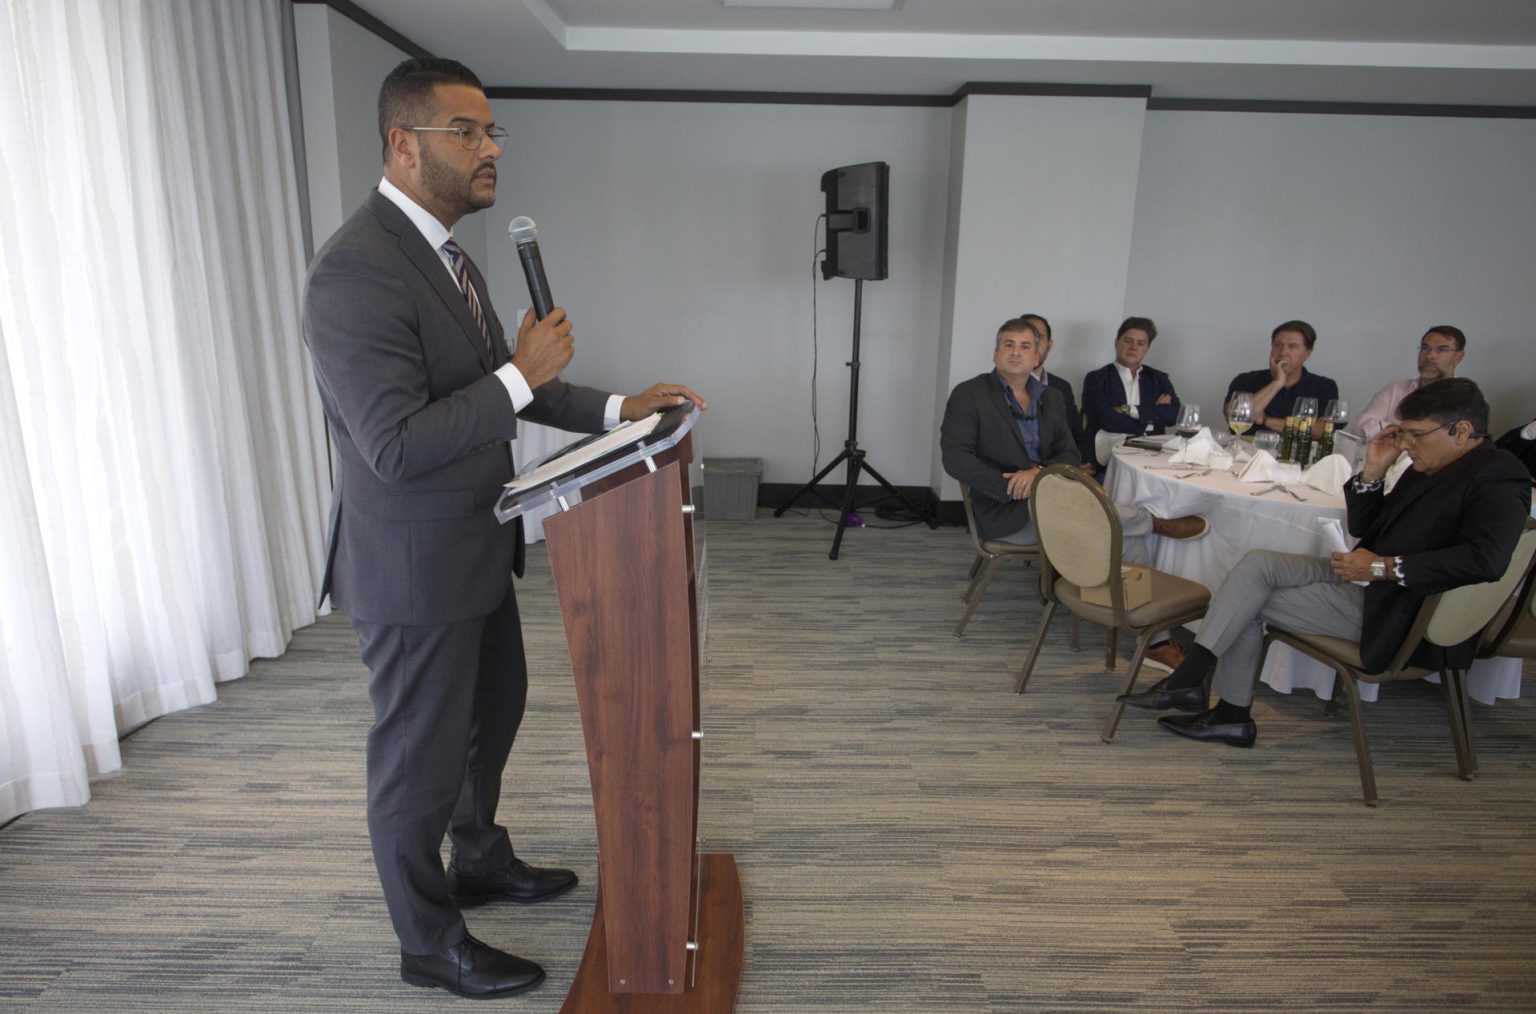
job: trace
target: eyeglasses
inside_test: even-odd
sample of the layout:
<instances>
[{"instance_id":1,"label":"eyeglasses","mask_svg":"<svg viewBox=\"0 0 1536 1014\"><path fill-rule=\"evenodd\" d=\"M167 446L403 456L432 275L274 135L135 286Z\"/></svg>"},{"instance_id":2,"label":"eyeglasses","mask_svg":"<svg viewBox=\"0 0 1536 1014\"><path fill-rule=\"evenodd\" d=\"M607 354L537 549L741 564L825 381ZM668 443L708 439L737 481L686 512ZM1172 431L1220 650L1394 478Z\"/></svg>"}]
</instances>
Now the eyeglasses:
<instances>
[{"instance_id":1,"label":"eyeglasses","mask_svg":"<svg viewBox=\"0 0 1536 1014\"><path fill-rule=\"evenodd\" d=\"M1441 424L1431 429L1419 432L1413 432L1399 425L1395 435L1398 442L1409 447L1415 446L1424 438L1436 432L1447 428L1447 424Z\"/></svg>"},{"instance_id":2,"label":"eyeglasses","mask_svg":"<svg viewBox=\"0 0 1536 1014\"><path fill-rule=\"evenodd\" d=\"M1426 344L1421 344L1417 350L1421 353L1428 353L1436 355L1444 355L1454 353L1458 351L1454 345L1439 345L1433 346Z\"/></svg>"},{"instance_id":3,"label":"eyeglasses","mask_svg":"<svg viewBox=\"0 0 1536 1014\"><path fill-rule=\"evenodd\" d=\"M411 126L404 129L420 132L443 132L456 134L459 142L466 150L477 151L488 137L499 148L505 148L509 131L501 127L482 128L478 125L472 126L444 127L431 127Z\"/></svg>"}]
</instances>

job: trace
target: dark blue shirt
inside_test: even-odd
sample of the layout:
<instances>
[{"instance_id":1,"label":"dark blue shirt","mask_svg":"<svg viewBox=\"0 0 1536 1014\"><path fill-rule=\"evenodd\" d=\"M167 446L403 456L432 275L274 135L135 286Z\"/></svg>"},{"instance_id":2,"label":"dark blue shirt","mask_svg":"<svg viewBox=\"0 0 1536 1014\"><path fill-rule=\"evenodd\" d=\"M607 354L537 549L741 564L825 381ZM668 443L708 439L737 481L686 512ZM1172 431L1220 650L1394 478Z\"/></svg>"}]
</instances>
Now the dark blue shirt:
<instances>
[{"instance_id":1,"label":"dark blue shirt","mask_svg":"<svg viewBox=\"0 0 1536 1014\"><path fill-rule=\"evenodd\" d=\"M1021 407L1008 382L994 369L994 375L1002 386L1008 404L1020 431L1030 461L1037 464L1041 461L1040 448L1038 407L1045 385L1032 373L1027 379L1026 388L1030 403L1027 411Z\"/></svg>"},{"instance_id":2,"label":"dark blue shirt","mask_svg":"<svg viewBox=\"0 0 1536 1014\"><path fill-rule=\"evenodd\" d=\"M1316 398L1319 415L1325 411L1328 401L1339 397L1337 384L1334 380L1309 372L1303 366L1301 376L1295 384L1279 390L1264 411L1265 416L1275 418L1286 418L1291 416L1297 398L1308 397ZM1267 369L1242 373L1236 376L1230 384L1223 404L1229 404L1234 393L1239 392L1256 393L1271 382L1273 374Z\"/></svg>"}]
</instances>

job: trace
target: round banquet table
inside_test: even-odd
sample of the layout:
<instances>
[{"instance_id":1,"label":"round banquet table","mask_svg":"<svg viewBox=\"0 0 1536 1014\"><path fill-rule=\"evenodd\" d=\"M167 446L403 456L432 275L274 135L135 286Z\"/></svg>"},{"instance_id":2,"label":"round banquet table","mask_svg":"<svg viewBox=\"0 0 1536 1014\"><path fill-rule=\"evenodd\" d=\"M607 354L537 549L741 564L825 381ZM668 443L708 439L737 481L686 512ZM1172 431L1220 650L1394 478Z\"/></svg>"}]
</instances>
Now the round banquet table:
<instances>
[{"instance_id":1,"label":"round banquet table","mask_svg":"<svg viewBox=\"0 0 1536 1014\"><path fill-rule=\"evenodd\" d=\"M1300 501L1282 491L1253 495L1273 484L1240 482L1227 469L1180 478L1202 470L1199 466L1169 467L1169 455L1121 446L1114 450L1105 480L1106 489L1113 500L1142 507L1158 517L1173 518L1197 513L1209 519L1211 531L1197 540L1153 539L1153 567L1204 584L1214 592L1248 549L1266 549L1295 554L1327 555L1318 522L1329 517L1344 521L1346 511L1344 497L1304 486L1295 486ZM1271 688L1288 694L1295 689L1310 689L1324 700L1333 696L1334 671L1285 645L1272 643L1259 679ZM1470 697L1491 705L1497 698L1519 698L1522 665L1519 659L1499 658L1477 661L1468 672L1467 689ZM1376 700L1378 685L1362 683L1358 686L1362 700Z\"/></svg>"}]
</instances>

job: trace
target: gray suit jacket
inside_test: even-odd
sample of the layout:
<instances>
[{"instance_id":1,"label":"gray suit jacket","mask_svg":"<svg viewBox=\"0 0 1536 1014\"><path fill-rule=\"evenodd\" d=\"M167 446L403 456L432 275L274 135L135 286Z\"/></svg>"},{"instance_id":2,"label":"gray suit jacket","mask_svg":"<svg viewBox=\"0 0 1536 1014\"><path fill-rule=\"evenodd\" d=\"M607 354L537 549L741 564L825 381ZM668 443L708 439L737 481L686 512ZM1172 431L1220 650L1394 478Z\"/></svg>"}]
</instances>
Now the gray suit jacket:
<instances>
[{"instance_id":1,"label":"gray suit jacket","mask_svg":"<svg viewBox=\"0 0 1536 1014\"><path fill-rule=\"evenodd\" d=\"M507 443L515 434L517 417L505 387L492 373L510 355L484 280L473 263L468 268L491 330L494 362L464 298L437 254L407 216L376 190L317 254L306 279L303 323L336 453L329 560L322 592L358 620L409 625L447 623L487 614L505 599L519 534L496 520L491 509L512 472ZM554 380L536 389L523 417L574 431L600 431L607 394Z\"/></svg>"},{"instance_id":2,"label":"gray suit jacket","mask_svg":"<svg viewBox=\"0 0 1536 1014\"><path fill-rule=\"evenodd\" d=\"M1029 500L1010 500L1003 473L1057 463L1078 464L1081 460L1065 415L1064 400L1058 390L1046 386L1041 393L1038 409L1041 461L1031 461L996 372L989 372L960 383L950 394L941 428L942 464L949 475L970 487L979 535L985 539L998 539L1023 529L1029 520Z\"/></svg>"}]
</instances>

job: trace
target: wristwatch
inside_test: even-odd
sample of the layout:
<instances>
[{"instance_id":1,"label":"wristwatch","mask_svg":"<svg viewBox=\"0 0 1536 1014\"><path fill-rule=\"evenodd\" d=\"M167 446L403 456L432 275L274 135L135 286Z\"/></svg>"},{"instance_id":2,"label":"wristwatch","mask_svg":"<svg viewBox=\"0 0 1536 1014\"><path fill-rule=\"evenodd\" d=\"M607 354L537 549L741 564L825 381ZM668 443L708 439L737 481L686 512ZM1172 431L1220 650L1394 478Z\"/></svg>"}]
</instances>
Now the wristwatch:
<instances>
[{"instance_id":1,"label":"wristwatch","mask_svg":"<svg viewBox=\"0 0 1536 1014\"><path fill-rule=\"evenodd\" d=\"M1370 573L1372 580L1385 580L1388 574L1388 558L1376 557L1370 564Z\"/></svg>"}]
</instances>

